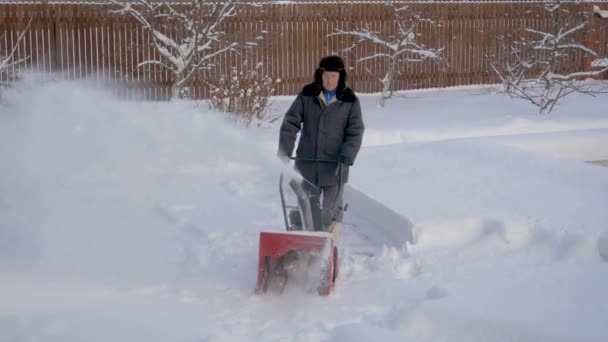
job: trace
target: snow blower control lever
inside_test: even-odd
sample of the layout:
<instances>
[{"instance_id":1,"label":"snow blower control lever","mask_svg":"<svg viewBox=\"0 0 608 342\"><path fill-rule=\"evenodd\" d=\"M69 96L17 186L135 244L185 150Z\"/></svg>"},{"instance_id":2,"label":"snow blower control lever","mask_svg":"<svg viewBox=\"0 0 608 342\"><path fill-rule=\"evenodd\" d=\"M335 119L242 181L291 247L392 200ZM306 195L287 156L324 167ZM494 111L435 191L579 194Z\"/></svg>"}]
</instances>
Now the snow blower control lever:
<instances>
[{"instance_id":1,"label":"snow blower control lever","mask_svg":"<svg viewBox=\"0 0 608 342\"><path fill-rule=\"evenodd\" d=\"M320 206L306 203L313 193L320 194L320 190L316 185L305 179L302 180L302 184L297 184L295 180L291 180L289 184L290 186L298 196L298 200L300 208L300 219L303 224L298 224L304 229L294 229L289 223L299 223L297 211L291 211L288 216L287 209L297 209L285 204L282 186L283 181L281 177L280 191L283 203L284 217L287 230L302 230L323 231L322 211ZM309 163L324 163L337 164L336 173L339 179L338 184L338 190L332 202L332 205L329 211L332 215L332 221L336 213L336 207L338 200L342 195L343 189L343 183L344 163L338 160L334 160L307 158L289 157L291 160ZM346 205L339 210L346 211L348 205ZM310 212L311 218L306 217L306 211Z\"/></svg>"}]
</instances>

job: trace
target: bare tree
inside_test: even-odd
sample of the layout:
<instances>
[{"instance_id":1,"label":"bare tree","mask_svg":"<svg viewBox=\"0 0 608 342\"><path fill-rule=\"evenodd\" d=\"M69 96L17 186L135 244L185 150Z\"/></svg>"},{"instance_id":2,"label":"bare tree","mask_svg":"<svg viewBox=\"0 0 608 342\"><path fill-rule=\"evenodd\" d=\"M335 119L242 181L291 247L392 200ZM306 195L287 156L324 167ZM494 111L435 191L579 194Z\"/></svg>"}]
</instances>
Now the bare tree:
<instances>
[{"instance_id":1,"label":"bare tree","mask_svg":"<svg viewBox=\"0 0 608 342\"><path fill-rule=\"evenodd\" d=\"M440 63L445 62L441 54L444 48L429 48L418 41L420 25L425 22L435 26L434 21L409 10L407 6L398 6L392 1L386 1L385 5L392 15L397 31L393 34L387 30L373 31L367 23L364 28L348 31L338 30L328 36L347 35L357 38L350 47L346 48L344 52L351 51L363 42L370 42L380 47L381 52L357 59L355 63L363 63L373 60L382 60L387 73L377 79L382 83L382 91L379 104L383 108L386 100L391 98L395 89L393 81L401 64L410 63L419 63L429 60ZM367 70L373 74L377 74L376 70Z\"/></svg>"},{"instance_id":2,"label":"bare tree","mask_svg":"<svg viewBox=\"0 0 608 342\"><path fill-rule=\"evenodd\" d=\"M131 16L151 35L153 45L161 58L141 62L137 67L142 67L148 65L157 65L169 71L173 76L172 93L171 98L175 99L184 95L184 87L191 77L198 71L211 69L213 58L235 48L237 43L229 43L222 40L225 33L220 29L223 22L236 14L235 0L192 0L188 2L177 4L166 1L143 0L131 1L110 0L114 5L119 6L120 10L111 10L112 13ZM171 34L176 31L181 31L185 34ZM178 35L177 39L170 38Z\"/></svg>"},{"instance_id":3,"label":"bare tree","mask_svg":"<svg viewBox=\"0 0 608 342\"><path fill-rule=\"evenodd\" d=\"M17 58L16 55L19 46L24 39L26 34L29 30L31 26L32 19L30 19L26 27L19 33L15 42L10 50L6 52L6 55L0 55L0 80L4 79L9 81L15 78L15 74L14 69L16 66L25 62L29 59L29 57ZM0 36L0 40L4 40L4 35ZM0 84L0 86L6 86L6 84Z\"/></svg>"},{"instance_id":4,"label":"bare tree","mask_svg":"<svg viewBox=\"0 0 608 342\"><path fill-rule=\"evenodd\" d=\"M584 81L608 71L608 66L597 63L590 65L590 70L570 70L574 56L586 56L598 57L597 52L577 41L577 35L586 29L588 24L588 14L583 12L578 16L561 7L560 1L543 2L543 10L547 12L551 19L551 27L547 32L532 28L524 28L522 36L514 40L510 47L510 59L501 63L492 62L491 66L502 82L505 91L513 97L526 100L538 107L541 114L548 114L553 110L556 104L572 93L581 93L592 95L605 92L605 89Z\"/></svg>"}]
</instances>

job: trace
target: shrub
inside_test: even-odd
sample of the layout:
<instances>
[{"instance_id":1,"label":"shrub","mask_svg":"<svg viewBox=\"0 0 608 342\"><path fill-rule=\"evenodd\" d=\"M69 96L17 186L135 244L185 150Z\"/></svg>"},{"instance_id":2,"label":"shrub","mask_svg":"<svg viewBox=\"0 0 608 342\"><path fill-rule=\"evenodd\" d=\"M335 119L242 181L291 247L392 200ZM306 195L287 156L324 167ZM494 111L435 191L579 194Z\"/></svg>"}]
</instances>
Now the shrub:
<instances>
[{"instance_id":1,"label":"shrub","mask_svg":"<svg viewBox=\"0 0 608 342\"><path fill-rule=\"evenodd\" d=\"M262 64L258 63L254 68L248 68L247 61L244 61L240 70L233 66L230 74L221 76L214 82L210 84L210 93L211 97L209 103L211 109L234 114L236 120L244 122L247 126L256 121L259 124L264 121L267 110L270 104L270 100L275 92L274 86L278 81L274 81L270 76L260 74Z\"/></svg>"}]
</instances>

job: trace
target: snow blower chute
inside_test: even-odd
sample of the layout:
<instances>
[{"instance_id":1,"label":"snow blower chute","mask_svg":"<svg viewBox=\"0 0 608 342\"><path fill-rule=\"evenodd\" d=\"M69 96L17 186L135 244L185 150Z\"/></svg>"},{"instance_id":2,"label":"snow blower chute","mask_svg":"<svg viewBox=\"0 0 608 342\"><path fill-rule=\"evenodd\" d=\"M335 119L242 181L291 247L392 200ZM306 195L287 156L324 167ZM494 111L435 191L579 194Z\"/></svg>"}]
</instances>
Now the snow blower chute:
<instances>
[{"instance_id":1,"label":"snow blower chute","mask_svg":"<svg viewBox=\"0 0 608 342\"><path fill-rule=\"evenodd\" d=\"M321 208L312 208L309 199L309 194L302 185L306 183L307 188L315 186L302 179L290 179L286 181L285 176L281 174L279 184L279 188L286 232L272 232L266 231L260 233L259 242L258 270L256 292L259 294L267 292L281 293L288 287L297 287L305 291L315 291L321 295L330 295L337 275L338 257L332 234L324 231L320 220L314 216L321 214ZM290 192L285 191L285 183L289 184ZM338 172L342 173L342 165L338 164ZM316 162L328 162L330 161L306 160Z\"/></svg>"}]
</instances>

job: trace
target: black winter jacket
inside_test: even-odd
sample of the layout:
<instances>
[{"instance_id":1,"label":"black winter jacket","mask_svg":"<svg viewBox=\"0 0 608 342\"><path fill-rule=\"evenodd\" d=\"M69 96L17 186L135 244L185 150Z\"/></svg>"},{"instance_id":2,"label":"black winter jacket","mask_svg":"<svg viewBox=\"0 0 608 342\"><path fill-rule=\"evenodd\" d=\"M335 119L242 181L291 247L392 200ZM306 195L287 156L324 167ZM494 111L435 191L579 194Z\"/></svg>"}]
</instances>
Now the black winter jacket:
<instances>
[{"instance_id":1,"label":"black winter jacket","mask_svg":"<svg viewBox=\"0 0 608 342\"><path fill-rule=\"evenodd\" d=\"M338 89L336 96L337 101L326 105L319 97L322 88L315 82L304 87L285 115L280 131L278 155L283 157L292 155L297 135L300 131L300 136L296 153L296 158L317 159L342 161L346 163L342 177L344 183L348 181L348 167L354 163L362 142L364 130L360 101L350 88ZM303 161L296 161L296 167L304 178L319 186L326 186L337 185L339 181L338 168L338 163L315 163Z\"/></svg>"}]
</instances>

